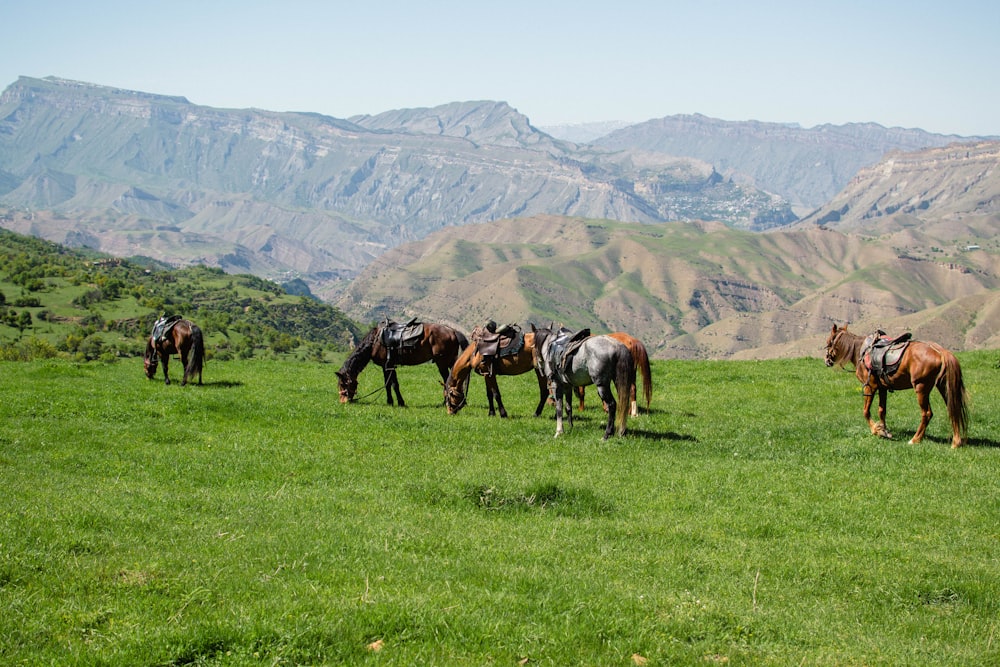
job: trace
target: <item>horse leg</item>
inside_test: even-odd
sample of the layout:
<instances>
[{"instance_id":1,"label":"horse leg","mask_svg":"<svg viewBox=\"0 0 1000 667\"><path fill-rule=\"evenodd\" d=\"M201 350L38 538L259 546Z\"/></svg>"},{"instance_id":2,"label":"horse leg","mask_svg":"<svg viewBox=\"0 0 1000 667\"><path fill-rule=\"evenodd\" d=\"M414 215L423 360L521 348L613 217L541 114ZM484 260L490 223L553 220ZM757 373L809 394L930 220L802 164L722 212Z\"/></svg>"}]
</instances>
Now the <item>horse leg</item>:
<instances>
[{"instance_id":1,"label":"horse leg","mask_svg":"<svg viewBox=\"0 0 1000 667\"><path fill-rule=\"evenodd\" d=\"M878 425L879 431L878 435L885 438L890 439L894 436L888 431L886 422L887 404L888 389L880 388L878 392L879 398L879 405L878 410L879 420Z\"/></svg>"},{"instance_id":2,"label":"horse leg","mask_svg":"<svg viewBox=\"0 0 1000 667\"><path fill-rule=\"evenodd\" d=\"M493 408L494 398L501 418L506 418L508 414L502 402L502 397L499 388L498 382L495 375L491 375L488 384L488 392L490 395L489 401L490 407L490 416L494 414Z\"/></svg>"},{"instance_id":3,"label":"horse leg","mask_svg":"<svg viewBox=\"0 0 1000 667\"><path fill-rule=\"evenodd\" d=\"M181 360L183 371L182 382L182 386L186 386L188 379L189 375L188 370L188 355L186 351L182 349L181 352Z\"/></svg>"},{"instance_id":4,"label":"horse leg","mask_svg":"<svg viewBox=\"0 0 1000 667\"><path fill-rule=\"evenodd\" d=\"M917 430L909 442L909 444L917 444L921 442L925 434L926 428L933 416L933 412L931 408L930 399L932 388L924 383L915 383L914 388L917 400L921 413L921 420Z\"/></svg>"},{"instance_id":5,"label":"horse leg","mask_svg":"<svg viewBox=\"0 0 1000 667\"><path fill-rule=\"evenodd\" d=\"M494 416L495 414L494 400L492 391L491 391L489 379L488 377L484 377L485 387L488 403L488 416Z\"/></svg>"},{"instance_id":6,"label":"horse leg","mask_svg":"<svg viewBox=\"0 0 1000 667\"><path fill-rule=\"evenodd\" d=\"M560 436L563 432L563 409L564 390L562 386L557 383L555 388L554 399L556 418L556 428L555 437ZM567 401L567 407L571 407L570 401Z\"/></svg>"},{"instance_id":7,"label":"horse leg","mask_svg":"<svg viewBox=\"0 0 1000 667\"><path fill-rule=\"evenodd\" d=\"M634 417L638 417L638 407L636 395L637 395L637 385L633 384L631 389L630 398L630 416Z\"/></svg>"},{"instance_id":8,"label":"horse leg","mask_svg":"<svg viewBox=\"0 0 1000 667\"><path fill-rule=\"evenodd\" d=\"M609 384L608 386L598 384L597 387L597 392L602 401L606 404L608 419L603 440L607 440L614 432L615 420L617 409L617 403ZM622 399L627 401L627 398Z\"/></svg>"},{"instance_id":9,"label":"horse leg","mask_svg":"<svg viewBox=\"0 0 1000 667\"><path fill-rule=\"evenodd\" d=\"M549 395L549 390L547 382L544 376L536 371L535 371L537 382L538 380L540 399L533 416L538 417L542 414L544 407Z\"/></svg>"},{"instance_id":10,"label":"horse leg","mask_svg":"<svg viewBox=\"0 0 1000 667\"><path fill-rule=\"evenodd\" d=\"M384 385L388 406L394 406L392 394L394 386L398 384L396 378L395 368L390 368L388 369L383 369ZM400 403L402 406L402 398L399 394L398 386L396 386L396 391Z\"/></svg>"},{"instance_id":11,"label":"horse leg","mask_svg":"<svg viewBox=\"0 0 1000 667\"><path fill-rule=\"evenodd\" d=\"M161 357L162 361L164 376L166 385L169 385L170 383L168 368L169 355L165 353L161 353Z\"/></svg>"},{"instance_id":12,"label":"horse leg","mask_svg":"<svg viewBox=\"0 0 1000 667\"><path fill-rule=\"evenodd\" d=\"M871 433L874 435L884 436L883 431L879 424L874 421L871 416L871 407L875 395L876 389L869 385L863 385L864 402L863 407L863 415L870 428Z\"/></svg>"}]
</instances>

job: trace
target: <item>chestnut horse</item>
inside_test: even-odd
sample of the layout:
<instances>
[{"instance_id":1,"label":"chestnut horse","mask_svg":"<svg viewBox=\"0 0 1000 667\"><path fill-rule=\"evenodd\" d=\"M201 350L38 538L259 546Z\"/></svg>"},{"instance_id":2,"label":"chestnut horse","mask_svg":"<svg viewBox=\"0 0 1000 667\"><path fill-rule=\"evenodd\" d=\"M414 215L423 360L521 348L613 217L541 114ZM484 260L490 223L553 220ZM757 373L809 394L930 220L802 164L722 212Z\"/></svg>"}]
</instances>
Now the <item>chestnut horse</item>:
<instances>
[{"instance_id":1,"label":"chestnut horse","mask_svg":"<svg viewBox=\"0 0 1000 667\"><path fill-rule=\"evenodd\" d=\"M539 402L535 412L535 417L541 414L548 396L548 388L546 380L534 366L534 333L524 333L524 343L522 349L515 354L496 358L492 365L492 370L487 368L479 347L475 342L466 348L455 362L444 384L444 393L448 414L457 414L465 404L470 375L473 370L485 378L490 417L495 415L494 397L502 419L509 416L503 404L496 377L498 375L518 375L531 371L535 371L539 389Z\"/></svg>"},{"instance_id":2,"label":"chestnut horse","mask_svg":"<svg viewBox=\"0 0 1000 667\"><path fill-rule=\"evenodd\" d=\"M914 388L921 413L921 420L917 430L909 442L914 445L920 442L933 415L930 404L930 396L936 386L945 402L953 430L951 445L954 449L962 445L969 422L966 391L959 362L951 352L932 342L911 341L903 352L898 368L884 382L866 366L864 359L870 344L869 340L834 324L827 340L825 362L827 366L854 364L856 376L863 386L864 403L863 413L873 434L886 438L892 437L886 426L887 391ZM871 419L871 405L876 392L879 396L878 423Z\"/></svg>"},{"instance_id":3,"label":"chestnut horse","mask_svg":"<svg viewBox=\"0 0 1000 667\"><path fill-rule=\"evenodd\" d=\"M400 391L395 365L412 366L432 362L436 365L442 380L446 380L452 365L469 343L465 334L446 325L424 322L422 338L412 347L405 347L393 352L391 363L387 363L390 356L381 339L382 325L374 327L369 331L337 372L340 403L352 402L357 392L359 375L370 361L382 367L387 404L393 405L393 391L400 407L406 407Z\"/></svg>"},{"instance_id":4,"label":"chestnut horse","mask_svg":"<svg viewBox=\"0 0 1000 667\"><path fill-rule=\"evenodd\" d=\"M147 378L154 379L157 370L158 362L162 360L165 384L169 385L168 363L171 354L179 354L184 370L181 384L186 386L188 379L198 375L198 384L202 385L202 369L205 359L205 351L202 332L200 328L189 320L180 319L157 341L152 335L148 338L144 358L144 367Z\"/></svg>"}]
</instances>

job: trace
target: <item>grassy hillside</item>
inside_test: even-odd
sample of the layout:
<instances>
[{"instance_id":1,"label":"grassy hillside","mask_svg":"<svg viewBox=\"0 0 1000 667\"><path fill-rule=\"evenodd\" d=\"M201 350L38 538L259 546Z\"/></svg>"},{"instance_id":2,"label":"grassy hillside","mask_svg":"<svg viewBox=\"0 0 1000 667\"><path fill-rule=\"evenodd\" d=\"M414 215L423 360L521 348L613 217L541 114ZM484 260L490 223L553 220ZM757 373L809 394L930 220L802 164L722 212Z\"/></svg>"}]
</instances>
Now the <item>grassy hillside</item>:
<instances>
[{"instance_id":1,"label":"grassy hillside","mask_svg":"<svg viewBox=\"0 0 1000 667\"><path fill-rule=\"evenodd\" d=\"M293 351L316 358L350 348L359 333L358 326L336 309L308 297L294 296L277 284L249 275L228 275L220 270L197 266L176 271L151 261L122 260L91 252L74 250L0 229L0 358L20 358L61 354L83 359L111 358L141 354L155 319L163 312L182 315L197 323L206 334L209 355L224 358L237 356L249 357L262 352L285 353Z\"/></svg>"},{"instance_id":2,"label":"grassy hillside","mask_svg":"<svg viewBox=\"0 0 1000 667\"><path fill-rule=\"evenodd\" d=\"M388 408L379 394L352 405L338 405L333 365L265 359L210 364L203 387L147 382L138 362L102 364L49 360L0 364L0 462L5 486L0 502L0 662L7 664L235 665L352 664L407 665L968 665L1000 662L1000 563L996 556L1000 508L995 491L1000 468L1000 396L994 390L997 352L960 354L974 406L970 444L951 451L944 409L938 396L927 441L907 446L919 418L912 391L890 396L889 421L897 439L877 440L861 422L859 385L851 374L827 369L818 357L782 361L655 361L653 411L630 420L627 436L600 442L603 414L591 403L564 438L555 441L551 409L540 420L530 417L537 395L532 377L500 378L511 419L487 418L482 378L473 378L469 404L458 416L445 415L436 371L429 365L399 370L409 408ZM379 388L382 375L371 366L361 374L363 393Z\"/></svg>"}]
</instances>

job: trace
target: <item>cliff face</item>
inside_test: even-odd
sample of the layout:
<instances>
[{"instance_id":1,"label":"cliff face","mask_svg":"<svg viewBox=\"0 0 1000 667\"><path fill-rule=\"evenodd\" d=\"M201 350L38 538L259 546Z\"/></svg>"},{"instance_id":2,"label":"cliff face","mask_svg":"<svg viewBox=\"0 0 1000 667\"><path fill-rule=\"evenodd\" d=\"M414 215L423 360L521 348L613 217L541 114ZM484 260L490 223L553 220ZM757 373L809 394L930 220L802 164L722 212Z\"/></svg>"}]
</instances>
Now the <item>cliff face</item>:
<instances>
[{"instance_id":1,"label":"cliff face","mask_svg":"<svg viewBox=\"0 0 1000 667\"><path fill-rule=\"evenodd\" d=\"M859 171L846 187L826 204L802 220L802 225L817 224L848 230L886 230L906 225L905 216L921 217L933 221L956 221L963 218L1000 213L1000 141L957 144L910 153L892 152L878 163Z\"/></svg>"}]
</instances>

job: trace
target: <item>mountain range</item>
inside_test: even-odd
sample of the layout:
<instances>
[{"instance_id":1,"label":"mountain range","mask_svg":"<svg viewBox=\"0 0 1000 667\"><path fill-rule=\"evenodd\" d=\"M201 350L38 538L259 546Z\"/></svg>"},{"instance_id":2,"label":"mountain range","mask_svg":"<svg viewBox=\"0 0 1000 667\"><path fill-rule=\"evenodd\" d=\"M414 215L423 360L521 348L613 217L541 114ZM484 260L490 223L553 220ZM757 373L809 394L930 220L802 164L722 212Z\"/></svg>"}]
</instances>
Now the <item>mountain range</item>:
<instances>
[{"instance_id":1,"label":"mountain range","mask_svg":"<svg viewBox=\"0 0 1000 667\"><path fill-rule=\"evenodd\" d=\"M338 119L316 114L216 109L169 97L53 78L21 78L0 94L0 226L71 245L86 246L123 256L141 255L179 265L200 263L281 281L297 279L359 321L408 313L468 327L484 318L515 321L557 319L569 325L626 330L641 336L660 357L711 358L779 356L809 352L831 320L918 327L959 348L994 345L998 249L992 241L996 227L997 142L868 124L809 128L678 115L617 128L589 143L575 143L540 130L504 102L478 101Z\"/></svg>"}]
</instances>

